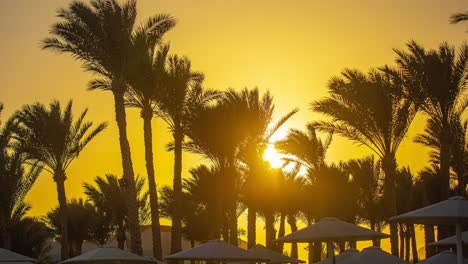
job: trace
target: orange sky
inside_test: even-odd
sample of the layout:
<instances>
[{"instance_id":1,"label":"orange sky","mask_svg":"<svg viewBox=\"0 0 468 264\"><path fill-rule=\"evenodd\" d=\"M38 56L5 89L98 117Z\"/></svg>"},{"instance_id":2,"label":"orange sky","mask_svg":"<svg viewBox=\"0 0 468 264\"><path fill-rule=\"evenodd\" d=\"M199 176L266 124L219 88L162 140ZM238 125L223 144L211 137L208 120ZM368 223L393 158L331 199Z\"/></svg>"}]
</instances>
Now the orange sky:
<instances>
[{"instance_id":1,"label":"orange sky","mask_svg":"<svg viewBox=\"0 0 468 264\"><path fill-rule=\"evenodd\" d=\"M370 67L393 63L394 55L391 48L402 48L408 40L414 39L428 48L435 48L442 40L458 46L467 39L468 24L448 25L448 17L453 13L468 10L468 0L326 0L228 0L138 0L140 19L159 12L171 13L180 22L165 38L171 42L172 51L191 58L194 69L206 73L205 86L218 89L252 87L257 86L262 90L269 89L275 97L278 114L283 114L298 106L301 110L286 126L303 129L306 122L321 117L308 110L309 103L326 95L326 81L346 66L365 70ZM55 98L64 103L72 97L75 103L75 114L89 106L89 119L97 122L110 121L108 129L96 138L70 167L66 186L68 198L80 197L82 193L82 183L105 173L121 174L120 157L111 95L105 92L88 92L85 88L90 75L82 71L79 64L66 55L53 54L39 49L39 41L47 36L49 26L56 21L55 10L66 4L65 0L17 0L0 2L0 30L2 37L0 44L0 101L6 105L1 119L6 118L22 105L38 101L46 104ZM170 139L165 125L159 121L154 121L155 160L157 180L161 186L172 182L172 154L165 151L164 146ZM32 205L31 215L41 215L57 204L55 186L50 175L43 173L34 186L27 198ZM426 150L410 141L422 129L423 121L420 117L415 122L398 154L399 165L410 166L414 173L427 163ZM131 109L128 113L128 128L134 164L136 173L144 174L142 124L137 111ZM366 149L357 147L342 139L335 139L328 157L330 161L360 157L369 153ZM184 174L192 167L199 163L199 157L185 155Z\"/></svg>"}]
</instances>

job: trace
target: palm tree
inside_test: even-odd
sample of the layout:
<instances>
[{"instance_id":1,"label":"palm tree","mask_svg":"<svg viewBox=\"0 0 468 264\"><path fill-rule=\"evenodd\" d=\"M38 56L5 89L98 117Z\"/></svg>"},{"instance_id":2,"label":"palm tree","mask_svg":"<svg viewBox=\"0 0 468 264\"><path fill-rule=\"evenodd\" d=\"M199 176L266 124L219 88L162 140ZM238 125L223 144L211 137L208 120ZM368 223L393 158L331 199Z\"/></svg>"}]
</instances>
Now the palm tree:
<instances>
[{"instance_id":1,"label":"palm tree","mask_svg":"<svg viewBox=\"0 0 468 264\"><path fill-rule=\"evenodd\" d=\"M410 91L415 100L422 102L421 109L431 120L428 124L428 129L434 132L440 132L436 136L439 142L439 155L440 177L443 179L441 200L448 199L450 187L450 176L451 146L456 138L451 129L456 126L453 122L458 123L467 106L468 102L462 94L465 90L468 80L468 44L463 44L457 56L455 49L446 43L442 43L437 50L426 50L414 41L407 43L408 52L401 50L395 50L397 56L396 61L413 84Z\"/></svg>"},{"instance_id":2,"label":"palm tree","mask_svg":"<svg viewBox=\"0 0 468 264\"><path fill-rule=\"evenodd\" d=\"M137 13L135 0L130 0L121 4L116 0L92 0L89 5L79 1L72 1L67 8L59 8L57 16L63 20L53 24L50 31L51 37L42 41L42 48L61 53L69 53L76 59L82 62L84 69L98 75L101 79L90 81L89 90L100 89L111 91L113 95L115 110L115 116L119 132L119 141L125 185L127 189L127 193L131 242L131 251L140 255L142 251L133 166L131 156L131 152L126 129L126 116L124 98L128 85L127 80L135 47L136 39L144 33L150 43L155 43L168 30L173 27L173 17L166 15L157 15L150 18L139 27L135 26Z\"/></svg>"},{"instance_id":3,"label":"palm tree","mask_svg":"<svg viewBox=\"0 0 468 264\"><path fill-rule=\"evenodd\" d=\"M294 163L297 170L304 168L309 172L319 168L325 166L325 160L327 151L332 141L332 133L329 133L325 139L321 139L317 134L316 129L310 122L306 127L305 131L294 129L290 129L285 139L275 142L275 146L281 154L287 154L286 161L289 163ZM317 220L318 212L316 208L310 206L310 200L316 198L313 194L315 191L315 186L312 184L305 184L299 194L301 202L299 204L299 208L306 223L309 225L313 224L314 219ZM317 242L313 243L309 243L309 262L311 263L319 261L321 256L322 246L322 242Z\"/></svg>"},{"instance_id":4,"label":"palm tree","mask_svg":"<svg viewBox=\"0 0 468 264\"><path fill-rule=\"evenodd\" d=\"M119 179L114 174L107 174L103 177L99 176L95 177L93 185L86 183L83 184L84 192L86 194L88 201L96 207L98 214L103 215L105 219L103 227L110 228L109 232L115 234L119 249L124 249L125 242L126 238L125 233L129 226L129 217L126 195L126 188L119 183ZM136 191L138 200L137 201L140 221L148 218L147 204L148 196L143 190L145 183L144 179L136 176Z\"/></svg>"},{"instance_id":5,"label":"palm tree","mask_svg":"<svg viewBox=\"0 0 468 264\"><path fill-rule=\"evenodd\" d=\"M17 125L16 121L10 118L0 131L0 182L2 182L2 188L0 194L0 222L1 242L3 248L11 249L11 245L12 225L18 223L30 207L24 200L25 196L29 191L40 173L42 168L36 164L28 167L23 154L17 151L9 149L12 143L13 133Z\"/></svg>"},{"instance_id":6,"label":"palm tree","mask_svg":"<svg viewBox=\"0 0 468 264\"><path fill-rule=\"evenodd\" d=\"M39 264L44 262L40 260L47 260L49 255L50 247L50 240L53 236L51 230L41 221L37 218L31 217L22 217L20 221L15 222L11 227L14 232L11 233L11 246L10 250L33 258L37 258ZM4 247L2 246L0 240L0 247Z\"/></svg>"},{"instance_id":7,"label":"palm tree","mask_svg":"<svg viewBox=\"0 0 468 264\"><path fill-rule=\"evenodd\" d=\"M245 89L240 92L230 90L226 92L226 100L233 104L244 105L247 121L252 124L249 128L249 134L239 153L239 158L247 167L247 175L244 186L246 202L248 207L248 249L256 245L256 216L257 212L256 206L262 198L257 192L259 183L264 181L264 175L268 173L269 167L268 163L264 159L264 154L265 150L268 146L270 139L276 131L281 128L284 123L298 111L296 108L275 122L273 121L275 107L273 100L273 96L268 92L261 96L258 88L250 90Z\"/></svg>"},{"instance_id":8,"label":"palm tree","mask_svg":"<svg viewBox=\"0 0 468 264\"><path fill-rule=\"evenodd\" d=\"M320 130L340 135L369 148L380 158L382 167L385 174L384 194L388 203L388 215L396 215L395 173L397 168L395 155L417 111L417 106L413 101L408 99L408 93L405 81L399 73L386 67L384 72L372 70L366 74L356 70L347 69L342 72L342 76L332 78L328 84L330 96L312 104L312 109L331 117L332 121L324 121L314 122L314 126ZM398 255L398 247L397 226L394 222L390 224L392 254Z\"/></svg>"},{"instance_id":9,"label":"palm tree","mask_svg":"<svg viewBox=\"0 0 468 264\"><path fill-rule=\"evenodd\" d=\"M361 159L350 160L344 164L346 170L352 178L354 183L358 186L359 191L358 198L356 201L358 205L358 220L369 225L370 228L375 231L381 232L385 226L385 222L387 219L385 216L385 210L382 197L381 175L379 165L375 160L373 156L368 156ZM380 246L380 239L373 240L373 246Z\"/></svg>"},{"instance_id":10,"label":"palm tree","mask_svg":"<svg viewBox=\"0 0 468 264\"><path fill-rule=\"evenodd\" d=\"M144 44L137 45L139 53L135 57L135 73L129 75L129 82L132 88L127 91L125 98L125 103L127 107L132 107L140 109L140 114L143 120L144 139L145 153L146 169L148 177L151 211L153 251L153 256L161 260L162 258L161 236L160 229L158 201L153 160L154 160L153 151L152 128L152 120L157 104L156 99L161 91L162 80L165 76L165 64L167 55L169 50L169 46L163 44L155 55L155 51L154 45L147 47L148 41L145 34L138 40Z\"/></svg>"},{"instance_id":11,"label":"palm tree","mask_svg":"<svg viewBox=\"0 0 468 264\"><path fill-rule=\"evenodd\" d=\"M174 151L174 170L173 187L175 198L175 209L172 220L171 243L171 252L174 253L181 251L181 230L182 226L181 219L182 212L181 210L182 190L182 146L185 137L184 128L186 125L188 117L192 114L194 108L208 103L217 97L217 92L210 90L206 90L202 89L201 84L204 78L204 74L192 70L191 63L187 57L180 57L176 55L172 55L168 59L166 67L166 77L163 82L162 92L158 98L158 102L159 108L156 114L166 122L173 136L174 142L170 149Z\"/></svg>"},{"instance_id":12,"label":"palm tree","mask_svg":"<svg viewBox=\"0 0 468 264\"><path fill-rule=\"evenodd\" d=\"M31 105L26 105L14 114L19 123L15 136L16 142L14 146L19 153L24 153L25 159L42 166L44 170L52 174L57 186L57 189L60 212L62 255L62 259L68 258L68 236L66 227L68 219L65 187L66 171L72 161L76 159L80 153L94 137L107 127L107 123L101 123L93 127L93 122L85 122L87 110L83 111L76 120L72 113L72 101L69 101L63 111L59 102L54 100L47 108L45 105L38 103Z\"/></svg>"},{"instance_id":13,"label":"palm tree","mask_svg":"<svg viewBox=\"0 0 468 264\"><path fill-rule=\"evenodd\" d=\"M69 219L67 223L68 234L69 252L70 257L76 256L82 254L82 245L85 240L91 240L92 238L93 227L97 225L97 221L98 217L94 207L90 204L81 199L73 199L68 201L67 208ZM44 220L54 233L56 237L60 237L61 231L60 212L60 208L56 207L45 215Z\"/></svg>"}]
</instances>

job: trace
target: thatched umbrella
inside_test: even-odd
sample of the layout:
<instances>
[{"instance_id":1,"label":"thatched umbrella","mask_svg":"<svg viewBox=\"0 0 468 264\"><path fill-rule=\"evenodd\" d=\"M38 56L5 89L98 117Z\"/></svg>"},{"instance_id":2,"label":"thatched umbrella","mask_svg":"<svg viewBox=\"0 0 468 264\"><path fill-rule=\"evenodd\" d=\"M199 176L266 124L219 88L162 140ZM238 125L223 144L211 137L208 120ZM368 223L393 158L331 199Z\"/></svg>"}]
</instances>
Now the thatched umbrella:
<instances>
[{"instance_id":1,"label":"thatched umbrella","mask_svg":"<svg viewBox=\"0 0 468 264\"><path fill-rule=\"evenodd\" d=\"M274 242L307 242L322 241L327 242L328 251L332 259L332 263L335 263L334 256L334 246L333 242L347 241L351 240L358 241L362 241L386 238L390 237L389 235L378 232L343 221L329 216L328 218L324 218L314 224L283 237L274 240Z\"/></svg>"},{"instance_id":2,"label":"thatched umbrella","mask_svg":"<svg viewBox=\"0 0 468 264\"><path fill-rule=\"evenodd\" d=\"M269 260L269 259L257 256L256 254L227 243L221 240L211 240L206 243L168 256L164 257L165 260L203 260L207 261L230 262L247 261L260 262L264 262Z\"/></svg>"},{"instance_id":3,"label":"thatched umbrella","mask_svg":"<svg viewBox=\"0 0 468 264\"><path fill-rule=\"evenodd\" d=\"M419 224L442 225L456 225L456 239L458 264L463 264L462 239L462 224L468 224L468 201L465 197L457 196L444 201L415 210L401 215L390 218L391 221L395 221L402 222Z\"/></svg>"},{"instance_id":4,"label":"thatched umbrella","mask_svg":"<svg viewBox=\"0 0 468 264\"><path fill-rule=\"evenodd\" d=\"M29 262L34 262L37 260L17 253L3 248L0 248L0 263L13 262L18 263L16 264L22 263Z\"/></svg>"},{"instance_id":5,"label":"thatched umbrella","mask_svg":"<svg viewBox=\"0 0 468 264\"><path fill-rule=\"evenodd\" d=\"M155 264L155 261L114 247L105 245L95 249L87 252L80 255L63 261L58 264L85 264L83 263L92 264Z\"/></svg>"}]
</instances>

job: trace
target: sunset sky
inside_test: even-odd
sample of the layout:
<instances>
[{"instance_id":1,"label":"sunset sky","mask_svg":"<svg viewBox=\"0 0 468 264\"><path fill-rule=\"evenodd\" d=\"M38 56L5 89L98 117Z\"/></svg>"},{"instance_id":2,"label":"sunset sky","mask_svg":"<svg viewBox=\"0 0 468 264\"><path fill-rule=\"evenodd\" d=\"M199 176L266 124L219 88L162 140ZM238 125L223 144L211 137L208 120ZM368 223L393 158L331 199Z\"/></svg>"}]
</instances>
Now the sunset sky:
<instances>
[{"instance_id":1,"label":"sunset sky","mask_svg":"<svg viewBox=\"0 0 468 264\"><path fill-rule=\"evenodd\" d=\"M391 48L403 48L408 40L414 39L427 48L434 48L444 40L458 47L467 37L468 23L450 25L447 20L452 13L468 10L468 0L304 0L138 0L139 20L157 13L169 13L178 19L178 24L164 39L170 42L172 53L187 55L191 60L194 69L206 74L205 86L222 90L231 87L235 89L259 87L263 91L269 90L275 97L276 117L298 106L300 110L274 138L281 138L290 127L303 129L306 123L322 117L309 111L309 103L326 95L328 79L346 67L367 69L393 63L394 54ZM0 100L6 106L0 119L4 120L22 105L38 101L46 104L55 98L64 103L73 97L75 115L89 107L88 119L96 122L109 121L111 125L91 143L69 169L66 185L68 198L82 197L82 183L91 181L95 176L107 173L122 174L111 93L86 90L86 84L91 76L80 68L80 64L67 55L57 55L40 49L40 40L47 36L50 25L57 21L55 10L68 4L66 0L17 0L0 2L0 30L2 37L0 44ZM160 186L172 183L172 153L165 151L164 146L171 140L166 125L155 119L154 128L156 179ZM42 215L57 204L57 195L51 175L43 172L27 197L32 206L31 215ZM414 174L428 162L427 150L410 141L422 128L424 121L420 116L413 125L398 154L399 166L410 166ZM127 111L129 137L136 174L145 175L142 122L136 109ZM328 156L329 162L361 157L370 153L365 148L356 146L336 137ZM185 154L184 172L200 163L200 157Z\"/></svg>"}]
</instances>

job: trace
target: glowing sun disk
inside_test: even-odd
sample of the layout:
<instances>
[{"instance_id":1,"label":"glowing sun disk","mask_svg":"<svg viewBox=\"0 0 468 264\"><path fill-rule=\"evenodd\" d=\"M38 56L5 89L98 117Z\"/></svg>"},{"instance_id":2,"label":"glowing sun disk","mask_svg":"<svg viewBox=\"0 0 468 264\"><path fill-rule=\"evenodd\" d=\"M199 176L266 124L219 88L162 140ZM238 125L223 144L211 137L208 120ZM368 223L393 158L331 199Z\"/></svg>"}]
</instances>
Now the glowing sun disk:
<instances>
[{"instance_id":1,"label":"glowing sun disk","mask_svg":"<svg viewBox=\"0 0 468 264\"><path fill-rule=\"evenodd\" d=\"M273 146L269 146L265 149L264 154L264 159L269 162L271 167L276 168L278 168L282 166L284 162L282 159L282 155L278 153L274 147Z\"/></svg>"}]
</instances>

